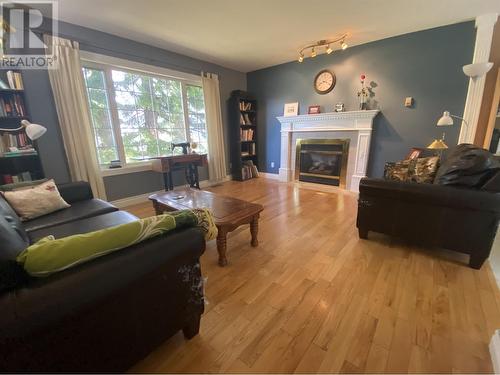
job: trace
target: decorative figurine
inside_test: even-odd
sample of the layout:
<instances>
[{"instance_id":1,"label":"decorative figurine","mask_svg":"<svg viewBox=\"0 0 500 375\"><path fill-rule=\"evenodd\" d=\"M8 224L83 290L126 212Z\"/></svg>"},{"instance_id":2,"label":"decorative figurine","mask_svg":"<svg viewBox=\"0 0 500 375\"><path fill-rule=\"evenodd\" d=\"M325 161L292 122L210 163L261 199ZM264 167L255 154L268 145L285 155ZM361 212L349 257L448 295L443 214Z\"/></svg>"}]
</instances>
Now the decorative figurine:
<instances>
[{"instance_id":1,"label":"decorative figurine","mask_svg":"<svg viewBox=\"0 0 500 375\"><path fill-rule=\"evenodd\" d=\"M345 110L345 108L344 103L337 103L335 106L335 112L344 112Z\"/></svg>"},{"instance_id":2,"label":"decorative figurine","mask_svg":"<svg viewBox=\"0 0 500 375\"><path fill-rule=\"evenodd\" d=\"M361 81L361 90L357 92L357 96L359 97L359 109L362 110L366 110L367 108L367 99L369 95L369 88L365 87L365 84L364 84L366 76L363 73L360 77Z\"/></svg>"}]
</instances>

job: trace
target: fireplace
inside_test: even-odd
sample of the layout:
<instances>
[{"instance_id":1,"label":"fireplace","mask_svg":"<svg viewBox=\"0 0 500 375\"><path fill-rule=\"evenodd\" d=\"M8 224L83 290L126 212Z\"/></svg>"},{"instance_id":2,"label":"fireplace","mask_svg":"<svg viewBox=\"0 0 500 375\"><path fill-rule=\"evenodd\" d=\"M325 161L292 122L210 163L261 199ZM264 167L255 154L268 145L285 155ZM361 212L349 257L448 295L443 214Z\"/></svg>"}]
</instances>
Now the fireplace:
<instances>
[{"instance_id":1,"label":"fireplace","mask_svg":"<svg viewBox=\"0 0 500 375\"><path fill-rule=\"evenodd\" d=\"M295 176L299 181L326 184L345 188L346 184L347 161L348 157L349 139L297 139L296 144L296 164L295 162L296 171Z\"/></svg>"}]
</instances>

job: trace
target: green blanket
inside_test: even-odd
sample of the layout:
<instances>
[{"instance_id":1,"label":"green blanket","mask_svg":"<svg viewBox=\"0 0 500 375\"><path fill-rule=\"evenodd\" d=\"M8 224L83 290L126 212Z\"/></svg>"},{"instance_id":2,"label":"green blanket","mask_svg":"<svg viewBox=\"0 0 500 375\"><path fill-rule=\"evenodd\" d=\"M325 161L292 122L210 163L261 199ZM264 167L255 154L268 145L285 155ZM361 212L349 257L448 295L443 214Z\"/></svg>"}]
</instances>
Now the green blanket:
<instances>
[{"instance_id":1,"label":"green blanket","mask_svg":"<svg viewBox=\"0 0 500 375\"><path fill-rule=\"evenodd\" d=\"M133 245L145 240L179 228L200 226L205 233L205 240L215 239L217 231L210 212L204 209L178 211L167 214L146 218L129 223L93 232L56 239L52 236L46 237L24 250L17 258L18 263L22 264L25 270L32 276L40 277L47 276L55 272L59 272L90 260Z\"/></svg>"}]
</instances>

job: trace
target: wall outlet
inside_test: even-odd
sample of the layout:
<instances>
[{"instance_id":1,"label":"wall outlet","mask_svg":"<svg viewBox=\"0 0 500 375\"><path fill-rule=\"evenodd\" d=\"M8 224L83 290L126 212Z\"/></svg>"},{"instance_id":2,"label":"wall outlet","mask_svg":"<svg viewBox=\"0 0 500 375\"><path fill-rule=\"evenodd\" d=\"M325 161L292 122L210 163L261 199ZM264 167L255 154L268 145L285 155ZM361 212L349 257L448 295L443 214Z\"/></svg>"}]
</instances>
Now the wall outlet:
<instances>
[{"instance_id":1,"label":"wall outlet","mask_svg":"<svg viewBox=\"0 0 500 375\"><path fill-rule=\"evenodd\" d=\"M413 98L411 97L406 97L404 103L405 107L412 107L413 103Z\"/></svg>"},{"instance_id":2,"label":"wall outlet","mask_svg":"<svg viewBox=\"0 0 500 375\"><path fill-rule=\"evenodd\" d=\"M273 168L275 167L275 163L273 160L270 164L270 167Z\"/></svg>"}]
</instances>

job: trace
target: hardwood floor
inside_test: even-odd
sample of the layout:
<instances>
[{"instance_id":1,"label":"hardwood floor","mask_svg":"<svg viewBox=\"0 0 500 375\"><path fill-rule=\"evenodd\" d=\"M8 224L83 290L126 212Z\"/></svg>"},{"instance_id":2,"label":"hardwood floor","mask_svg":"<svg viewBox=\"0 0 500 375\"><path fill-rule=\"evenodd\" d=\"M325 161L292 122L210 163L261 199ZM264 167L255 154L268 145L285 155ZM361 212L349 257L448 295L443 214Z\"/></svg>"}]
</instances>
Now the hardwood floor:
<instances>
[{"instance_id":1,"label":"hardwood floor","mask_svg":"<svg viewBox=\"0 0 500 375\"><path fill-rule=\"evenodd\" d=\"M228 267L218 267L215 242L208 243L206 252L202 258L202 269L206 278L206 311L202 319L200 335L187 342L179 332L131 370L137 372L395 372L460 372L475 373L493 371L487 346L494 329L500 328L500 295L488 263L479 271L467 268L464 257L457 260L453 252L424 250L382 235L370 233L369 240L359 240L355 225L357 206L356 196L348 193L321 192L262 178L242 183L232 181L208 190L259 203L265 207L260 220L259 247L251 248L249 228L243 227L228 235ZM139 216L153 215L152 206L148 203L127 209Z\"/></svg>"}]
</instances>

